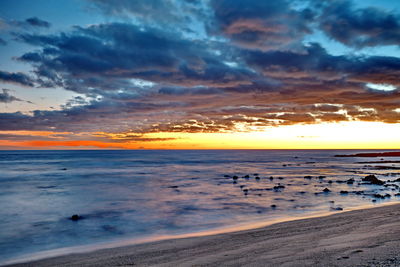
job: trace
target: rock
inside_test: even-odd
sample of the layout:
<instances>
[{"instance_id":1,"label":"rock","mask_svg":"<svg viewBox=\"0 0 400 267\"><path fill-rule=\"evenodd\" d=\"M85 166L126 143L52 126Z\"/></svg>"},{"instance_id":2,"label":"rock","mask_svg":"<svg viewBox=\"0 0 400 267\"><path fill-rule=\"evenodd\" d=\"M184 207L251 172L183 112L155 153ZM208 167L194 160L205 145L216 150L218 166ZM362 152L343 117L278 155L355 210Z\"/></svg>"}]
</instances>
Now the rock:
<instances>
[{"instance_id":1,"label":"rock","mask_svg":"<svg viewBox=\"0 0 400 267\"><path fill-rule=\"evenodd\" d=\"M328 183L331 184L334 182L331 180L329 180Z\"/></svg>"},{"instance_id":2,"label":"rock","mask_svg":"<svg viewBox=\"0 0 400 267\"><path fill-rule=\"evenodd\" d=\"M326 176L320 176L317 178L322 179L326 178Z\"/></svg>"},{"instance_id":3,"label":"rock","mask_svg":"<svg viewBox=\"0 0 400 267\"><path fill-rule=\"evenodd\" d=\"M286 187L283 185L277 185L279 186L274 186L274 188L272 189L277 190L283 189Z\"/></svg>"},{"instance_id":4,"label":"rock","mask_svg":"<svg viewBox=\"0 0 400 267\"><path fill-rule=\"evenodd\" d=\"M380 180L374 175L369 175L362 179L362 181L364 181L369 182L369 183L377 185L383 185L384 183L384 181Z\"/></svg>"},{"instance_id":5,"label":"rock","mask_svg":"<svg viewBox=\"0 0 400 267\"><path fill-rule=\"evenodd\" d=\"M67 170L67 168L63 168L60 170L65 170L63 171Z\"/></svg>"},{"instance_id":6,"label":"rock","mask_svg":"<svg viewBox=\"0 0 400 267\"><path fill-rule=\"evenodd\" d=\"M278 177L278 179L283 180L285 178L281 177Z\"/></svg>"},{"instance_id":7,"label":"rock","mask_svg":"<svg viewBox=\"0 0 400 267\"><path fill-rule=\"evenodd\" d=\"M326 187L323 191L324 193L328 193L332 191L327 188Z\"/></svg>"},{"instance_id":8,"label":"rock","mask_svg":"<svg viewBox=\"0 0 400 267\"><path fill-rule=\"evenodd\" d=\"M271 182L274 178L272 176L268 178L271 180Z\"/></svg>"},{"instance_id":9,"label":"rock","mask_svg":"<svg viewBox=\"0 0 400 267\"><path fill-rule=\"evenodd\" d=\"M224 175L224 177L229 178L231 177L228 175Z\"/></svg>"},{"instance_id":10,"label":"rock","mask_svg":"<svg viewBox=\"0 0 400 267\"><path fill-rule=\"evenodd\" d=\"M277 206L274 204L273 203L270 207L273 209L275 209Z\"/></svg>"},{"instance_id":11,"label":"rock","mask_svg":"<svg viewBox=\"0 0 400 267\"><path fill-rule=\"evenodd\" d=\"M305 179L311 179L313 177L311 176L304 176Z\"/></svg>"},{"instance_id":12,"label":"rock","mask_svg":"<svg viewBox=\"0 0 400 267\"><path fill-rule=\"evenodd\" d=\"M257 173L252 174L255 176L256 176L260 175Z\"/></svg>"},{"instance_id":13,"label":"rock","mask_svg":"<svg viewBox=\"0 0 400 267\"><path fill-rule=\"evenodd\" d=\"M70 220L75 221L77 221L83 218L82 216L75 214L71 216L70 219Z\"/></svg>"},{"instance_id":14,"label":"rock","mask_svg":"<svg viewBox=\"0 0 400 267\"><path fill-rule=\"evenodd\" d=\"M348 194L348 191L343 191L345 190L341 191L340 190L340 194Z\"/></svg>"},{"instance_id":15,"label":"rock","mask_svg":"<svg viewBox=\"0 0 400 267\"><path fill-rule=\"evenodd\" d=\"M338 207L334 208L332 206L331 210L341 211L344 209L342 207Z\"/></svg>"},{"instance_id":16,"label":"rock","mask_svg":"<svg viewBox=\"0 0 400 267\"><path fill-rule=\"evenodd\" d=\"M238 175L237 177L236 175L232 177L233 180L237 180L238 179Z\"/></svg>"},{"instance_id":17,"label":"rock","mask_svg":"<svg viewBox=\"0 0 400 267\"><path fill-rule=\"evenodd\" d=\"M260 177L256 176L255 178L256 180L260 180Z\"/></svg>"},{"instance_id":18,"label":"rock","mask_svg":"<svg viewBox=\"0 0 400 267\"><path fill-rule=\"evenodd\" d=\"M373 197L381 199L389 198L392 196L389 194L382 195L377 193L372 195L374 196Z\"/></svg>"},{"instance_id":19,"label":"rock","mask_svg":"<svg viewBox=\"0 0 400 267\"><path fill-rule=\"evenodd\" d=\"M353 184L355 180L352 178L347 180L347 184Z\"/></svg>"},{"instance_id":20,"label":"rock","mask_svg":"<svg viewBox=\"0 0 400 267\"><path fill-rule=\"evenodd\" d=\"M168 188L170 188L175 189L180 187L175 185L173 186L168 186Z\"/></svg>"},{"instance_id":21,"label":"rock","mask_svg":"<svg viewBox=\"0 0 400 267\"><path fill-rule=\"evenodd\" d=\"M251 177L249 175L245 175L245 176L242 177L248 179Z\"/></svg>"}]
</instances>

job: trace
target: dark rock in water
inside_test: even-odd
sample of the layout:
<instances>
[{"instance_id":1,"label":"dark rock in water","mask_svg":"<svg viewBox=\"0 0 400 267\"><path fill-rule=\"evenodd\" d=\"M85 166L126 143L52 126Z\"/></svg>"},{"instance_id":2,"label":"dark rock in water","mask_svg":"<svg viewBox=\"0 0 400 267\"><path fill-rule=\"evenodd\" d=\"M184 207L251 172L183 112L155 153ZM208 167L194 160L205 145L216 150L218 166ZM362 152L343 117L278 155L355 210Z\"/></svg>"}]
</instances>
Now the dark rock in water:
<instances>
[{"instance_id":1,"label":"dark rock in water","mask_svg":"<svg viewBox=\"0 0 400 267\"><path fill-rule=\"evenodd\" d=\"M281 177L278 177L278 179L283 180L285 178Z\"/></svg>"},{"instance_id":2,"label":"dark rock in water","mask_svg":"<svg viewBox=\"0 0 400 267\"><path fill-rule=\"evenodd\" d=\"M345 183L345 181L340 180L336 180L336 183Z\"/></svg>"},{"instance_id":3,"label":"dark rock in water","mask_svg":"<svg viewBox=\"0 0 400 267\"><path fill-rule=\"evenodd\" d=\"M242 177L244 178L250 178L250 176L249 175L245 175L245 176Z\"/></svg>"},{"instance_id":4,"label":"dark rock in water","mask_svg":"<svg viewBox=\"0 0 400 267\"><path fill-rule=\"evenodd\" d=\"M327 188L326 187L323 191L324 193L328 193L332 191Z\"/></svg>"},{"instance_id":5,"label":"dark rock in water","mask_svg":"<svg viewBox=\"0 0 400 267\"><path fill-rule=\"evenodd\" d=\"M340 191L340 194L348 194L348 191Z\"/></svg>"},{"instance_id":6,"label":"dark rock in water","mask_svg":"<svg viewBox=\"0 0 400 267\"><path fill-rule=\"evenodd\" d=\"M352 178L347 180L347 184L352 184L356 181Z\"/></svg>"},{"instance_id":7,"label":"dark rock in water","mask_svg":"<svg viewBox=\"0 0 400 267\"><path fill-rule=\"evenodd\" d=\"M288 165L286 164L281 165L284 167L285 167Z\"/></svg>"},{"instance_id":8,"label":"dark rock in water","mask_svg":"<svg viewBox=\"0 0 400 267\"><path fill-rule=\"evenodd\" d=\"M372 202L376 202L376 199L373 199Z\"/></svg>"},{"instance_id":9,"label":"dark rock in water","mask_svg":"<svg viewBox=\"0 0 400 267\"><path fill-rule=\"evenodd\" d=\"M317 178L322 179L326 178L326 176L320 176Z\"/></svg>"},{"instance_id":10,"label":"dark rock in water","mask_svg":"<svg viewBox=\"0 0 400 267\"><path fill-rule=\"evenodd\" d=\"M337 207L335 208L331 208L332 210L341 211L344 209L341 207Z\"/></svg>"},{"instance_id":11,"label":"dark rock in water","mask_svg":"<svg viewBox=\"0 0 400 267\"><path fill-rule=\"evenodd\" d=\"M174 185L172 186L168 186L168 188L170 188L175 189L180 187L175 185Z\"/></svg>"},{"instance_id":12,"label":"dark rock in water","mask_svg":"<svg viewBox=\"0 0 400 267\"><path fill-rule=\"evenodd\" d=\"M238 175L237 177L236 175L232 177L233 180L237 180L238 179Z\"/></svg>"},{"instance_id":13,"label":"dark rock in water","mask_svg":"<svg viewBox=\"0 0 400 267\"><path fill-rule=\"evenodd\" d=\"M241 189L245 187L245 185L240 185L240 187Z\"/></svg>"},{"instance_id":14,"label":"dark rock in water","mask_svg":"<svg viewBox=\"0 0 400 267\"><path fill-rule=\"evenodd\" d=\"M271 182L274 178L272 176L268 178L271 180Z\"/></svg>"},{"instance_id":15,"label":"dark rock in water","mask_svg":"<svg viewBox=\"0 0 400 267\"><path fill-rule=\"evenodd\" d=\"M224 175L224 177L229 178L231 177L228 175Z\"/></svg>"},{"instance_id":16,"label":"dark rock in water","mask_svg":"<svg viewBox=\"0 0 400 267\"><path fill-rule=\"evenodd\" d=\"M369 175L362 179L362 181L364 181L369 182L369 183L377 185L383 185L384 183L384 181L380 180L374 175Z\"/></svg>"},{"instance_id":17,"label":"dark rock in water","mask_svg":"<svg viewBox=\"0 0 400 267\"><path fill-rule=\"evenodd\" d=\"M272 189L277 190L283 189L286 187L283 185L277 185L279 186L274 186L274 188Z\"/></svg>"},{"instance_id":18,"label":"dark rock in water","mask_svg":"<svg viewBox=\"0 0 400 267\"><path fill-rule=\"evenodd\" d=\"M329 180L328 183L331 184L334 182L331 180Z\"/></svg>"},{"instance_id":19,"label":"dark rock in water","mask_svg":"<svg viewBox=\"0 0 400 267\"><path fill-rule=\"evenodd\" d=\"M270 207L274 209L277 207L275 204L272 204Z\"/></svg>"},{"instance_id":20,"label":"dark rock in water","mask_svg":"<svg viewBox=\"0 0 400 267\"><path fill-rule=\"evenodd\" d=\"M372 195L374 196L373 197L381 199L389 198L392 196L389 194L382 195L377 193Z\"/></svg>"},{"instance_id":21,"label":"dark rock in water","mask_svg":"<svg viewBox=\"0 0 400 267\"><path fill-rule=\"evenodd\" d=\"M255 176L256 176L260 175L257 173L252 174Z\"/></svg>"},{"instance_id":22,"label":"dark rock in water","mask_svg":"<svg viewBox=\"0 0 400 267\"><path fill-rule=\"evenodd\" d=\"M248 193L248 189L243 189L244 194L245 193Z\"/></svg>"},{"instance_id":23,"label":"dark rock in water","mask_svg":"<svg viewBox=\"0 0 400 267\"><path fill-rule=\"evenodd\" d=\"M313 177L311 176L304 176L305 179L311 179Z\"/></svg>"},{"instance_id":24,"label":"dark rock in water","mask_svg":"<svg viewBox=\"0 0 400 267\"><path fill-rule=\"evenodd\" d=\"M69 219L73 221L77 221L83 219L83 217L79 215L75 214L73 215L69 218Z\"/></svg>"},{"instance_id":25,"label":"dark rock in water","mask_svg":"<svg viewBox=\"0 0 400 267\"><path fill-rule=\"evenodd\" d=\"M67 168L63 168L60 170L65 170L63 171L67 170Z\"/></svg>"},{"instance_id":26,"label":"dark rock in water","mask_svg":"<svg viewBox=\"0 0 400 267\"><path fill-rule=\"evenodd\" d=\"M400 193L396 193L395 196L398 196L396 197L400 196Z\"/></svg>"},{"instance_id":27,"label":"dark rock in water","mask_svg":"<svg viewBox=\"0 0 400 267\"><path fill-rule=\"evenodd\" d=\"M260 177L256 176L255 178L256 180L260 180Z\"/></svg>"}]
</instances>

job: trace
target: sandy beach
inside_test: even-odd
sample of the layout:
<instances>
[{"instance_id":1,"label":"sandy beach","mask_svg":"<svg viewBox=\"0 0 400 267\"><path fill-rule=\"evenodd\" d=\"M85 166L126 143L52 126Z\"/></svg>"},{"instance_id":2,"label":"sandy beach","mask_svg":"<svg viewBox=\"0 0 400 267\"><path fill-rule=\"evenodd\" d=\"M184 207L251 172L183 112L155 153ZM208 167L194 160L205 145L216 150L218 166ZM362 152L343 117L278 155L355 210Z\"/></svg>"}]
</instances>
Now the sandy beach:
<instances>
[{"instance_id":1,"label":"sandy beach","mask_svg":"<svg viewBox=\"0 0 400 267\"><path fill-rule=\"evenodd\" d=\"M284 222L256 229L214 235L161 241L109 249L105 249L89 253L67 255L26 263L17 264L12 266L156 266L300 266L400 266L400 204L390 205L367 209L357 210L321 217Z\"/></svg>"}]
</instances>

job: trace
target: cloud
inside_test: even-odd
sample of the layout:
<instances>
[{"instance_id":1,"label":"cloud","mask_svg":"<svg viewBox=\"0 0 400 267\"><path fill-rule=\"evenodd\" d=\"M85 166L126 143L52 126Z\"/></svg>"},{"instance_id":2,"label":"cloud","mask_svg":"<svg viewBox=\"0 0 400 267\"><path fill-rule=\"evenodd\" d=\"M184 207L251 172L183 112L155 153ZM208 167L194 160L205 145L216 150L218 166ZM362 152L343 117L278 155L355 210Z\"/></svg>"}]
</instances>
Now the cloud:
<instances>
[{"instance_id":1,"label":"cloud","mask_svg":"<svg viewBox=\"0 0 400 267\"><path fill-rule=\"evenodd\" d=\"M3 89L1 90L4 92L0 93L0 103L10 103L16 101L22 101L22 100L16 97L9 94L9 91L11 91L7 89Z\"/></svg>"},{"instance_id":2,"label":"cloud","mask_svg":"<svg viewBox=\"0 0 400 267\"><path fill-rule=\"evenodd\" d=\"M359 47L390 45L400 45L400 14L390 11L372 7L364 8L356 8L352 1L345 0L331 1L326 0L322 1L314 1L316 7L319 11L318 23L320 28L330 37L348 46L361 48Z\"/></svg>"},{"instance_id":3,"label":"cloud","mask_svg":"<svg viewBox=\"0 0 400 267\"><path fill-rule=\"evenodd\" d=\"M3 38L0 38L0 45L4 46L8 44L7 43Z\"/></svg>"},{"instance_id":4,"label":"cloud","mask_svg":"<svg viewBox=\"0 0 400 267\"><path fill-rule=\"evenodd\" d=\"M215 12L216 26L222 33L233 41L237 45L252 49L269 50L277 49L281 50L297 48L300 42L305 35L310 33L311 31L307 24L311 15L308 9L299 11L292 8L289 1L282 0L276 1L240 0L236 1L222 0L212 0L211 4Z\"/></svg>"},{"instance_id":5,"label":"cloud","mask_svg":"<svg viewBox=\"0 0 400 267\"><path fill-rule=\"evenodd\" d=\"M52 25L49 22L42 20L36 17L33 17L26 19L25 22L26 23L30 25L30 26L41 27L48 28Z\"/></svg>"},{"instance_id":6,"label":"cloud","mask_svg":"<svg viewBox=\"0 0 400 267\"><path fill-rule=\"evenodd\" d=\"M90 2L103 12L119 17L116 22L78 26L70 30L48 34L33 32L15 32L14 37L19 41L36 47L15 58L32 67L31 76L18 72L0 72L0 80L22 85L61 88L82 94L61 106L61 110L36 110L29 114L17 113L0 113L0 130L45 130L77 134L84 132L100 132L105 133L87 137L104 142L146 141L145 133L163 132L218 132L241 131L269 126L356 120L384 121L393 123L400 122L399 113L394 111L400 105L400 91L382 92L367 89L366 83L387 84L399 88L400 58L395 56L333 55L319 43L304 43L304 38L319 26L334 39L338 30L348 31L347 37L339 40L349 46L369 46L368 38L376 38L376 45L390 44L379 34L384 11L370 11L376 34L361 31L357 26L367 14L364 8L360 11L346 1L324 1L319 4L304 2L299 6L296 1L210 1L209 7L204 7L206 2L192 1L107 1L95 0ZM345 29L332 29L340 19L350 25ZM338 11L329 15L328 6L336 7ZM359 32L365 42L354 41ZM198 37L191 31L197 27L201 30ZM357 12L353 19L347 15L350 11ZM182 29L185 22L190 23L190 29ZM196 13L195 19L184 17ZM203 32L202 25L207 25L207 31ZM171 26L161 27L168 22ZM168 5L165 10L159 6Z\"/></svg>"},{"instance_id":7,"label":"cloud","mask_svg":"<svg viewBox=\"0 0 400 267\"><path fill-rule=\"evenodd\" d=\"M2 81L8 83L12 83L21 85L26 86L30 86L30 87L34 86L34 82L32 78L23 73L19 72L13 72L1 71L0 69L0 81Z\"/></svg>"}]
</instances>

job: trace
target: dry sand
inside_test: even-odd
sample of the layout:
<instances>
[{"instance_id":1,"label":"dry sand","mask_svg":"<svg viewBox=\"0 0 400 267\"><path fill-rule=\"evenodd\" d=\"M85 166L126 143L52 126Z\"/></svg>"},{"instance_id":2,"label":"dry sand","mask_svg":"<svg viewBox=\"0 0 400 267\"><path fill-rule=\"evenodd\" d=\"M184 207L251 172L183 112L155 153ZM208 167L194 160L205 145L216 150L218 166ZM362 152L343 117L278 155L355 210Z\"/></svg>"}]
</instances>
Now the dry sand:
<instances>
[{"instance_id":1,"label":"dry sand","mask_svg":"<svg viewBox=\"0 0 400 267\"><path fill-rule=\"evenodd\" d=\"M13 266L325 266L400 266L400 204L388 206L345 212L328 216L280 223L257 229L207 236L169 240L109 249L105 249L89 253L68 255Z\"/></svg>"}]
</instances>

